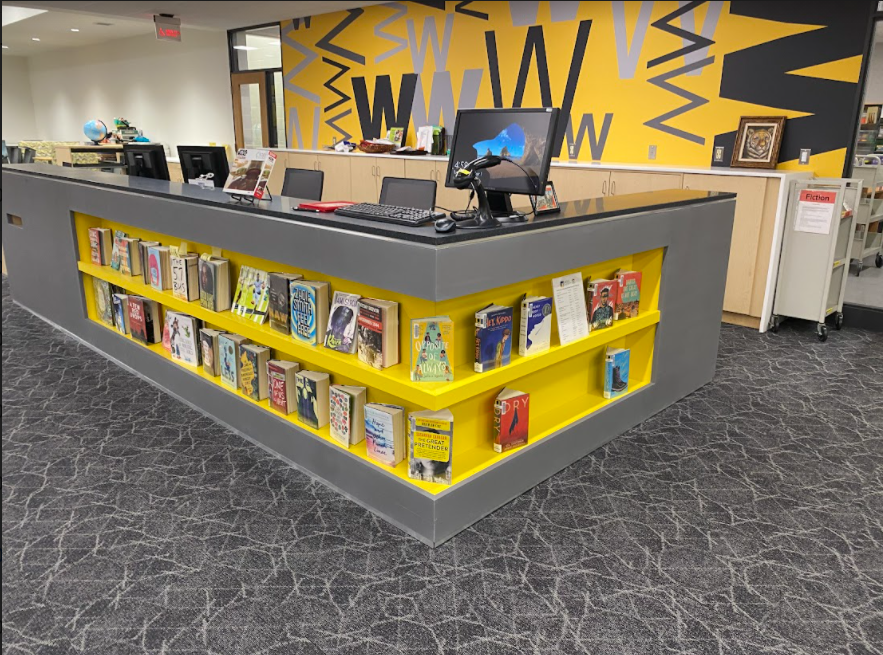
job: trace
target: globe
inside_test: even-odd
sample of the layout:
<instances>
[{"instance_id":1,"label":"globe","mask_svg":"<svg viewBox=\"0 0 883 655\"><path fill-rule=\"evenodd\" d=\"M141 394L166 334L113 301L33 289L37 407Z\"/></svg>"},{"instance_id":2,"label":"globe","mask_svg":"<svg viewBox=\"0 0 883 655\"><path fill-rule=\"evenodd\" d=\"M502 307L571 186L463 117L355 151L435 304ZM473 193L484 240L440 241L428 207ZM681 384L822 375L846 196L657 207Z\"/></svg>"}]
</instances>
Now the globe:
<instances>
[{"instance_id":1,"label":"globe","mask_svg":"<svg viewBox=\"0 0 883 655\"><path fill-rule=\"evenodd\" d=\"M108 129L104 122L98 119L94 119L85 123L84 130L86 137L96 143L100 142L108 136Z\"/></svg>"}]
</instances>

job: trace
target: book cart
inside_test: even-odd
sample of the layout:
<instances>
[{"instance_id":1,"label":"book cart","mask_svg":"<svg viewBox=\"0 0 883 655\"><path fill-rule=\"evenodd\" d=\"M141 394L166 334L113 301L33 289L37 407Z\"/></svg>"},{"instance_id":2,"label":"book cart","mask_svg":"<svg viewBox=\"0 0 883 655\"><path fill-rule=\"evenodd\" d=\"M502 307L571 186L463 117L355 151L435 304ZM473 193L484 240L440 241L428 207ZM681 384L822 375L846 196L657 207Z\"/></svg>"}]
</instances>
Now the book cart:
<instances>
[{"instance_id":1,"label":"book cart","mask_svg":"<svg viewBox=\"0 0 883 655\"><path fill-rule=\"evenodd\" d=\"M862 193L863 179L833 179L817 178L812 180L795 180L791 187L770 330L776 333L782 319L787 317L817 322L817 336L822 343L828 339L827 317L833 314L835 329L840 330L843 324L843 304L848 272L850 250L856 223L856 212ZM827 202L822 203L812 202L822 196ZM822 214L813 215L813 210ZM824 217L826 210L831 215Z\"/></svg>"},{"instance_id":2,"label":"book cart","mask_svg":"<svg viewBox=\"0 0 883 655\"><path fill-rule=\"evenodd\" d=\"M883 268L883 233L879 230L883 221L883 165L856 165L853 169L853 175L864 182L860 202L856 208L857 214L855 232L851 252L852 263L856 264L857 268L856 274L860 275L866 259L873 257L876 268Z\"/></svg>"}]
</instances>

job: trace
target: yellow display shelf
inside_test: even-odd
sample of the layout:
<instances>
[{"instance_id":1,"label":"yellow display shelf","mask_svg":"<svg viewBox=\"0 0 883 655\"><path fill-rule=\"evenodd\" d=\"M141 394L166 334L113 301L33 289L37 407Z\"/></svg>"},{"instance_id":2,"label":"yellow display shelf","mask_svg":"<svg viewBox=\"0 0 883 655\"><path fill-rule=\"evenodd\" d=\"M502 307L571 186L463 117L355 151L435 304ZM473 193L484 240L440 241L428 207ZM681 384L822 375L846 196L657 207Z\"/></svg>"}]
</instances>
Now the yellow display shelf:
<instances>
[{"instance_id":1,"label":"yellow display shelf","mask_svg":"<svg viewBox=\"0 0 883 655\"><path fill-rule=\"evenodd\" d=\"M489 391L499 389L520 378L611 343L659 323L661 313L657 310L647 311L634 318L616 322L609 328L592 332L588 337L564 346L556 345L542 354L525 357L513 353L509 366L483 373L476 373L470 364L455 366L454 382L418 383L410 381L407 353L403 353L403 362L381 371L360 362L356 356L324 348L305 345L265 325L260 325L230 312L216 312L203 308L198 301L190 302L176 298L170 291L159 291L143 283L141 276L124 275L108 266L100 266L80 260L78 267L81 272L118 286L133 294L147 297L175 311L186 313L228 332L239 334L259 344L270 347L291 357L306 367L316 367L357 381L363 385L392 395L405 401L430 410L444 409Z\"/></svg>"}]
</instances>

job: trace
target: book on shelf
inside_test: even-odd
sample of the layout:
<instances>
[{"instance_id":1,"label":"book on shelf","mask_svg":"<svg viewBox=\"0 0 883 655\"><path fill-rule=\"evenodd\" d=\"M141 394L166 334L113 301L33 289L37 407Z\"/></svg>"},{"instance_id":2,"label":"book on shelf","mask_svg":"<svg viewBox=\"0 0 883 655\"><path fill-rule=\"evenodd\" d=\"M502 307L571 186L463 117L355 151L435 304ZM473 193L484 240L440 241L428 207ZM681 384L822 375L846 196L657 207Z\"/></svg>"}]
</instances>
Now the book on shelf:
<instances>
[{"instance_id":1,"label":"book on shelf","mask_svg":"<svg viewBox=\"0 0 883 655\"><path fill-rule=\"evenodd\" d=\"M365 437L364 424L364 407L366 403L367 391L365 387L342 385L331 385L329 395L329 414L330 436L344 446L348 447L363 441Z\"/></svg>"},{"instance_id":2,"label":"book on shelf","mask_svg":"<svg viewBox=\"0 0 883 655\"><path fill-rule=\"evenodd\" d=\"M149 248L161 245L159 241L148 241L140 240L138 244L140 263L142 274L142 278L145 285L150 285L151 281L149 259Z\"/></svg>"},{"instance_id":3,"label":"book on shelf","mask_svg":"<svg viewBox=\"0 0 883 655\"><path fill-rule=\"evenodd\" d=\"M194 253L172 253L170 259L172 287L173 296L187 302L199 300L198 267L199 256Z\"/></svg>"},{"instance_id":4,"label":"book on shelf","mask_svg":"<svg viewBox=\"0 0 883 655\"><path fill-rule=\"evenodd\" d=\"M520 331L519 340L519 355L524 356L535 355L549 350L551 345L552 319L553 302L551 297L535 296L525 297L521 303Z\"/></svg>"},{"instance_id":5,"label":"book on shelf","mask_svg":"<svg viewBox=\"0 0 883 655\"><path fill-rule=\"evenodd\" d=\"M330 378L329 374L315 371L301 370L296 373L296 386L298 401L298 417L301 422L315 429L321 428L328 424L329 418L329 392Z\"/></svg>"},{"instance_id":6,"label":"book on shelf","mask_svg":"<svg viewBox=\"0 0 883 655\"><path fill-rule=\"evenodd\" d=\"M95 305L99 320L104 324L110 327L115 327L113 315L113 303L111 286L109 282L96 277L92 277L93 290L95 299Z\"/></svg>"},{"instance_id":7,"label":"book on shelf","mask_svg":"<svg viewBox=\"0 0 883 655\"><path fill-rule=\"evenodd\" d=\"M120 239L120 273L126 275L141 275L140 260L138 245L140 239L128 237L124 237Z\"/></svg>"},{"instance_id":8,"label":"book on shelf","mask_svg":"<svg viewBox=\"0 0 883 655\"><path fill-rule=\"evenodd\" d=\"M474 370L480 373L499 368L508 365L511 360L513 313L513 307L492 304L475 313L475 347Z\"/></svg>"},{"instance_id":9,"label":"book on shelf","mask_svg":"<svg viewBox=\"0 0 883 655\"><path fill-rule=\"evenodd\" d=\"M132 338L146 345L160 343L162 336L162 323L161 310L159 304L152 300L145 297L130 295L128 301L130 333Z\"/></svg>"},{"instance_id":10,"label":"book on shelf","mask_svg":"<svg viewBox=\"0 0 883 655\"><path fill-rule=\"evenodd\" d=\"M269 301L268 314L270 328L285 334L290 334L290 282L303 278L301 274L272 272L269 275Z\"/></svg>"},{"instance_id":11,"label":"book on shelf","mask_svg":"<svg viewBox=\"0 0 883 655\"><path fill-rule=\"evenodd\" d=\"M240 380L242 393L254 400L260 401L268 398L268 377L267 366L270 356L270 348L251 343L240 345Z\"/></svg>"},{"instance_id":12,"label":"book on shelf","mask_svg":"<svg viewBox=\"0 0 883 655\"><path fill-rule=\"evenodd\" d=\"M202 322L190 315L177 312L166 311L166 323L169 327L170 340L170 352L172 359L193 366L200 366L201 347L198 341Z\"/></svg>"},{"instance_id":13,"label":"book on shelf","mask_svg":"<svg viewBox=\"0 0 883 655\"><path fill-rule=\"evenodd\" d=\"M360 296L356 294L347 293L340 291L334 291L324 342L325 347L337 351L350 354L354 353L356 348L356 330L358 307Z\"/></svg>"},{"instance_id":14,"label":"book on shelf","mask_svg":"<svg viewBox=\"0 0 883 655\"><path fill-rule=\"evenodd\" d=\"M291 332L295 340L315 346L323 342L327 327L329 305L328 300L329 287L328 283L319 281L295 280L290 283L291 321Z\"/></svg>"},{"instance_id":15,"label":"book on shelf","mask_svg":"<svg viewBox=\"0 0 883 655\"><path fill-rule=\"evenodd\" d=\"M199 271L200 305L204 308L217 312L225 311L231 308L230 270L229 259L203 254L198 263Z\"/></svg>"},{"instance_id":16,"label":"book on shelf","mask_svg":"<svg viewBox=\"0 0 883 655\"><path fill-rule=\"evenodd\" d=\"M209 375L214 377L220 375L220 351L219 338L224 332L208 328L202 328L200 331L200 336L202 351L202 363L204 372Z\"/></svg>"},{"instance_id":17,"label":"book on shelf","mask_svg":"<svg viewBox=\"0 0 883 655\"><path fill-rule=\"evenodd\" d=\"M588 336L589 331L586 308L586 301L582 286L582 274L579 272L552 279L554 304L558 327L559 339L562 346Z\"/></svg>"},{"instance_id":18,"label":"book on shelf","mask_svg":"<svg viewBox=\"0 0 883 655\"><path fill-rule=\"evenodd\" d=\"M410 381L424 382L437 381L452 381L454 377L453 369L454 353L454 328L453 321L447 316L435 317L411 320Z\"/></svg>"},{"instance_id":19,"label":"book on shelf","mask_svg":"<svg viewBox=\"0 0 883 655\"><path fill-rule=\"evenodd\" d=\"M642 272L638 271L629 271L620 269L616 271L614 278L617 282L618 286L614 315L615 320L621 320L638 316L641 293L642 277Z\"/></svg>"},{"instance_id":20,"label":"book on shelf","mask_svg":"<svg viewBox=\"0 0 883 655\"><path fill-rule=\"evenodd\" d=\"M113 320L115 328L122 334L129 334L128 294L120 293L114 293L112 297L113 309Z\"/></svg>"},{"instance_id":21,"label":"book on shelf","mask_svg":"<svg viewBox=\"0 0 883 655\"><path fill-rule=\"evenodd\" d=\"M300 368L299 363L285 360L269 360L267 364L270 407L286 415L296 411L297 405L296 375Z\"/></svg>"},{"instance_id":22,"label":"book on shelf","mask_svg":"<svg viewBox=\"0 0 883 655\"><path fill-rule=\"evenodd\" d=\"M396 467L405 457L406 444L405 427L405 411L404 407L394 405L377 403L367 403L364 409L366 451L369 458L387 466Z\"/></svg>"},{"instance_id":23,"label":"book on shelf","mask_svg":"<svg viewBox=\"0 0 883 655\"><path fill-rule=\"evenodd\" d=\"M171 288L171 256L169 246L153 246L148 249L148 261L150 281L150 286L159 291L163 291Z\"/></svg>"},{"instance_id":24,"label":"book on shelf","mask_svg":"<svg viewBox=\"0 0 883 655\"><path fill-rule=\"evenodd\" d=\"M616 280L598 279L598 280L588 280L586 290L586 301L591 330L603 329L612 326L614 319L614 310L617 300L619 286Z\"/></svg>"},{"instance_id":25,"label":"book on shelf","mask_svg":"<svg viewBox=\"0 0 883 655\"><path fill-rule=\"evenodd\" d=\"M504 388L497 396L494 403L494 436L493 447L496 452L501 453L528 444L530 395L526 393L508 388Z\"/></svg>"},{"instance_id":26,"label":"book on shelf","mask_svg":"<svg viewBox=\"0 0 883 655\"><path fill-rule=\"evenodd\" d=\"M239 347L243 344L249 341L246 337L240 335L229 333L224 333L219 336L220 366L220 374L222 383L228 387L235 390L240 389L240 370Z\"/></svg>"},{"instance_id":27,"label":"book on shelf","mask_svg":"<svg viewBox=\"0 0 883 655\"><path fill-rule=\"evenodd\" d=\"M113 248L112 244L113 236L112 232L109 228L93 227L89 229L90 255L91 262L96 265L105 266L110 264Z\"/></svg>"},{"instance_id":28,"label":"book on shelf","mask_svg":"<svg viewBox=\"0 0 883 655\"><path fill-rule=\"evenodd\" d=\"M231 311L236 314L247 318L259 324L263 323L266 318L269 305L269 275L266 271L242 265L231 305Z\"/></svg>"},{"instance_id":29,"label":"book on shelf","mask_svg":"<svg viewBox=\"0 0 883 655\"><path fill-rule=\"evenodd\" d=\"M438 411L422 411L414 412L409 415L409 478L434 483L450 485L452 478L451 462L454 418L450 410L445 409Z\"/></svg>"},{"instance_id":30,"label":"book on shelf","mask_svg":"<svg viewBox=\"0 0 883 655\"><path fill-rule=\"evenodd\" d=\"M615 398L628 392L629 376L630 354L630 349L616 348L608 347L606 351L605 367L604 372L604 389L603 394L606 399Z\"/></svg>"},{"instance_id":31,"label":"book on shelf","mask_svg":"<svg viewBox=\"0 0 883 655\"><path fill-rule=\"evenodd\" d=\"M382 369L399 363L399 306L397 302L367 298L361 298L358 304L357 335L358 343L357 350L359 360L377 369Z\"/></svg>"},{"instance_id":32,"label":"book on shelf","mask_svg":"<svg viewBox=\"0 0 883 655\"><path fill-rule=\"evenodd\" d=\"M170 311L166 311L162 331L162 345L165 350L170 353L172 349L171 344L171 333L170 324L174 316L174 312Z\"/></svg>"},{"instance_id":33,"label":"book on shelf","mask_svg":"<svg viewBox=\"0 0 883 655\"><path fill-rule=\"evenodd\" d=\"M127 236L125 232L121 230L115 230L113 233L113 238L110 265L112 269L119 271L120 269L120 240Z\"/></svg>"}]
</instances>

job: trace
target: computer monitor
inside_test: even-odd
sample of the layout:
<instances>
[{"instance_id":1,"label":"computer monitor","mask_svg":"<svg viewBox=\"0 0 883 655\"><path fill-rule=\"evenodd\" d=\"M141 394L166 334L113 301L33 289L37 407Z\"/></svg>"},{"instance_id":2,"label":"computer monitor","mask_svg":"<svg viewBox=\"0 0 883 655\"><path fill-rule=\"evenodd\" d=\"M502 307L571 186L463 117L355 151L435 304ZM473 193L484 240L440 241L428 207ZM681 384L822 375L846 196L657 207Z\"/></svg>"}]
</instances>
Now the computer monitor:
<instances>
[{"instance_id":1,"label":"computer monitor","mask_svg":"<svg viewBox=\"0 0 883 655\"><path fill-rule=\"evenodd\" d=\"M127 143L122 147L128 175L168 181L170 178L167 163L163 146L159 144L137 143Z\"/></svg>"},{"instance_id":2,"label":"computer monitor","mask_svg":"<svg viewBox=\"0 0 883 655\"><path fill-rule=\"evenodd\" d=\"M559 112L558 108L515 109L474 109L458 111L455 124L445 185L454 188L453 178L456 171L475 159L488 155L494 155L509 159L494 167L478 171L478 175L492 205L496 194L542 195L546 185L551 160L555 146L554 142Z\"/></svg>"},{"instance_id":3,"label":"computer monitor","mask_svg":"<svg viewBox=\"0 0 883 655\"><path fill-rule=\"evenodd\" d=\"M229 167L226 150L223 146L178 146L177 150L179 156L184 183L188 183L192 179L196 179L209 173L213 173L212 181L217 188L223 188L229 174Z\"/></svg>"}]
</instances>

